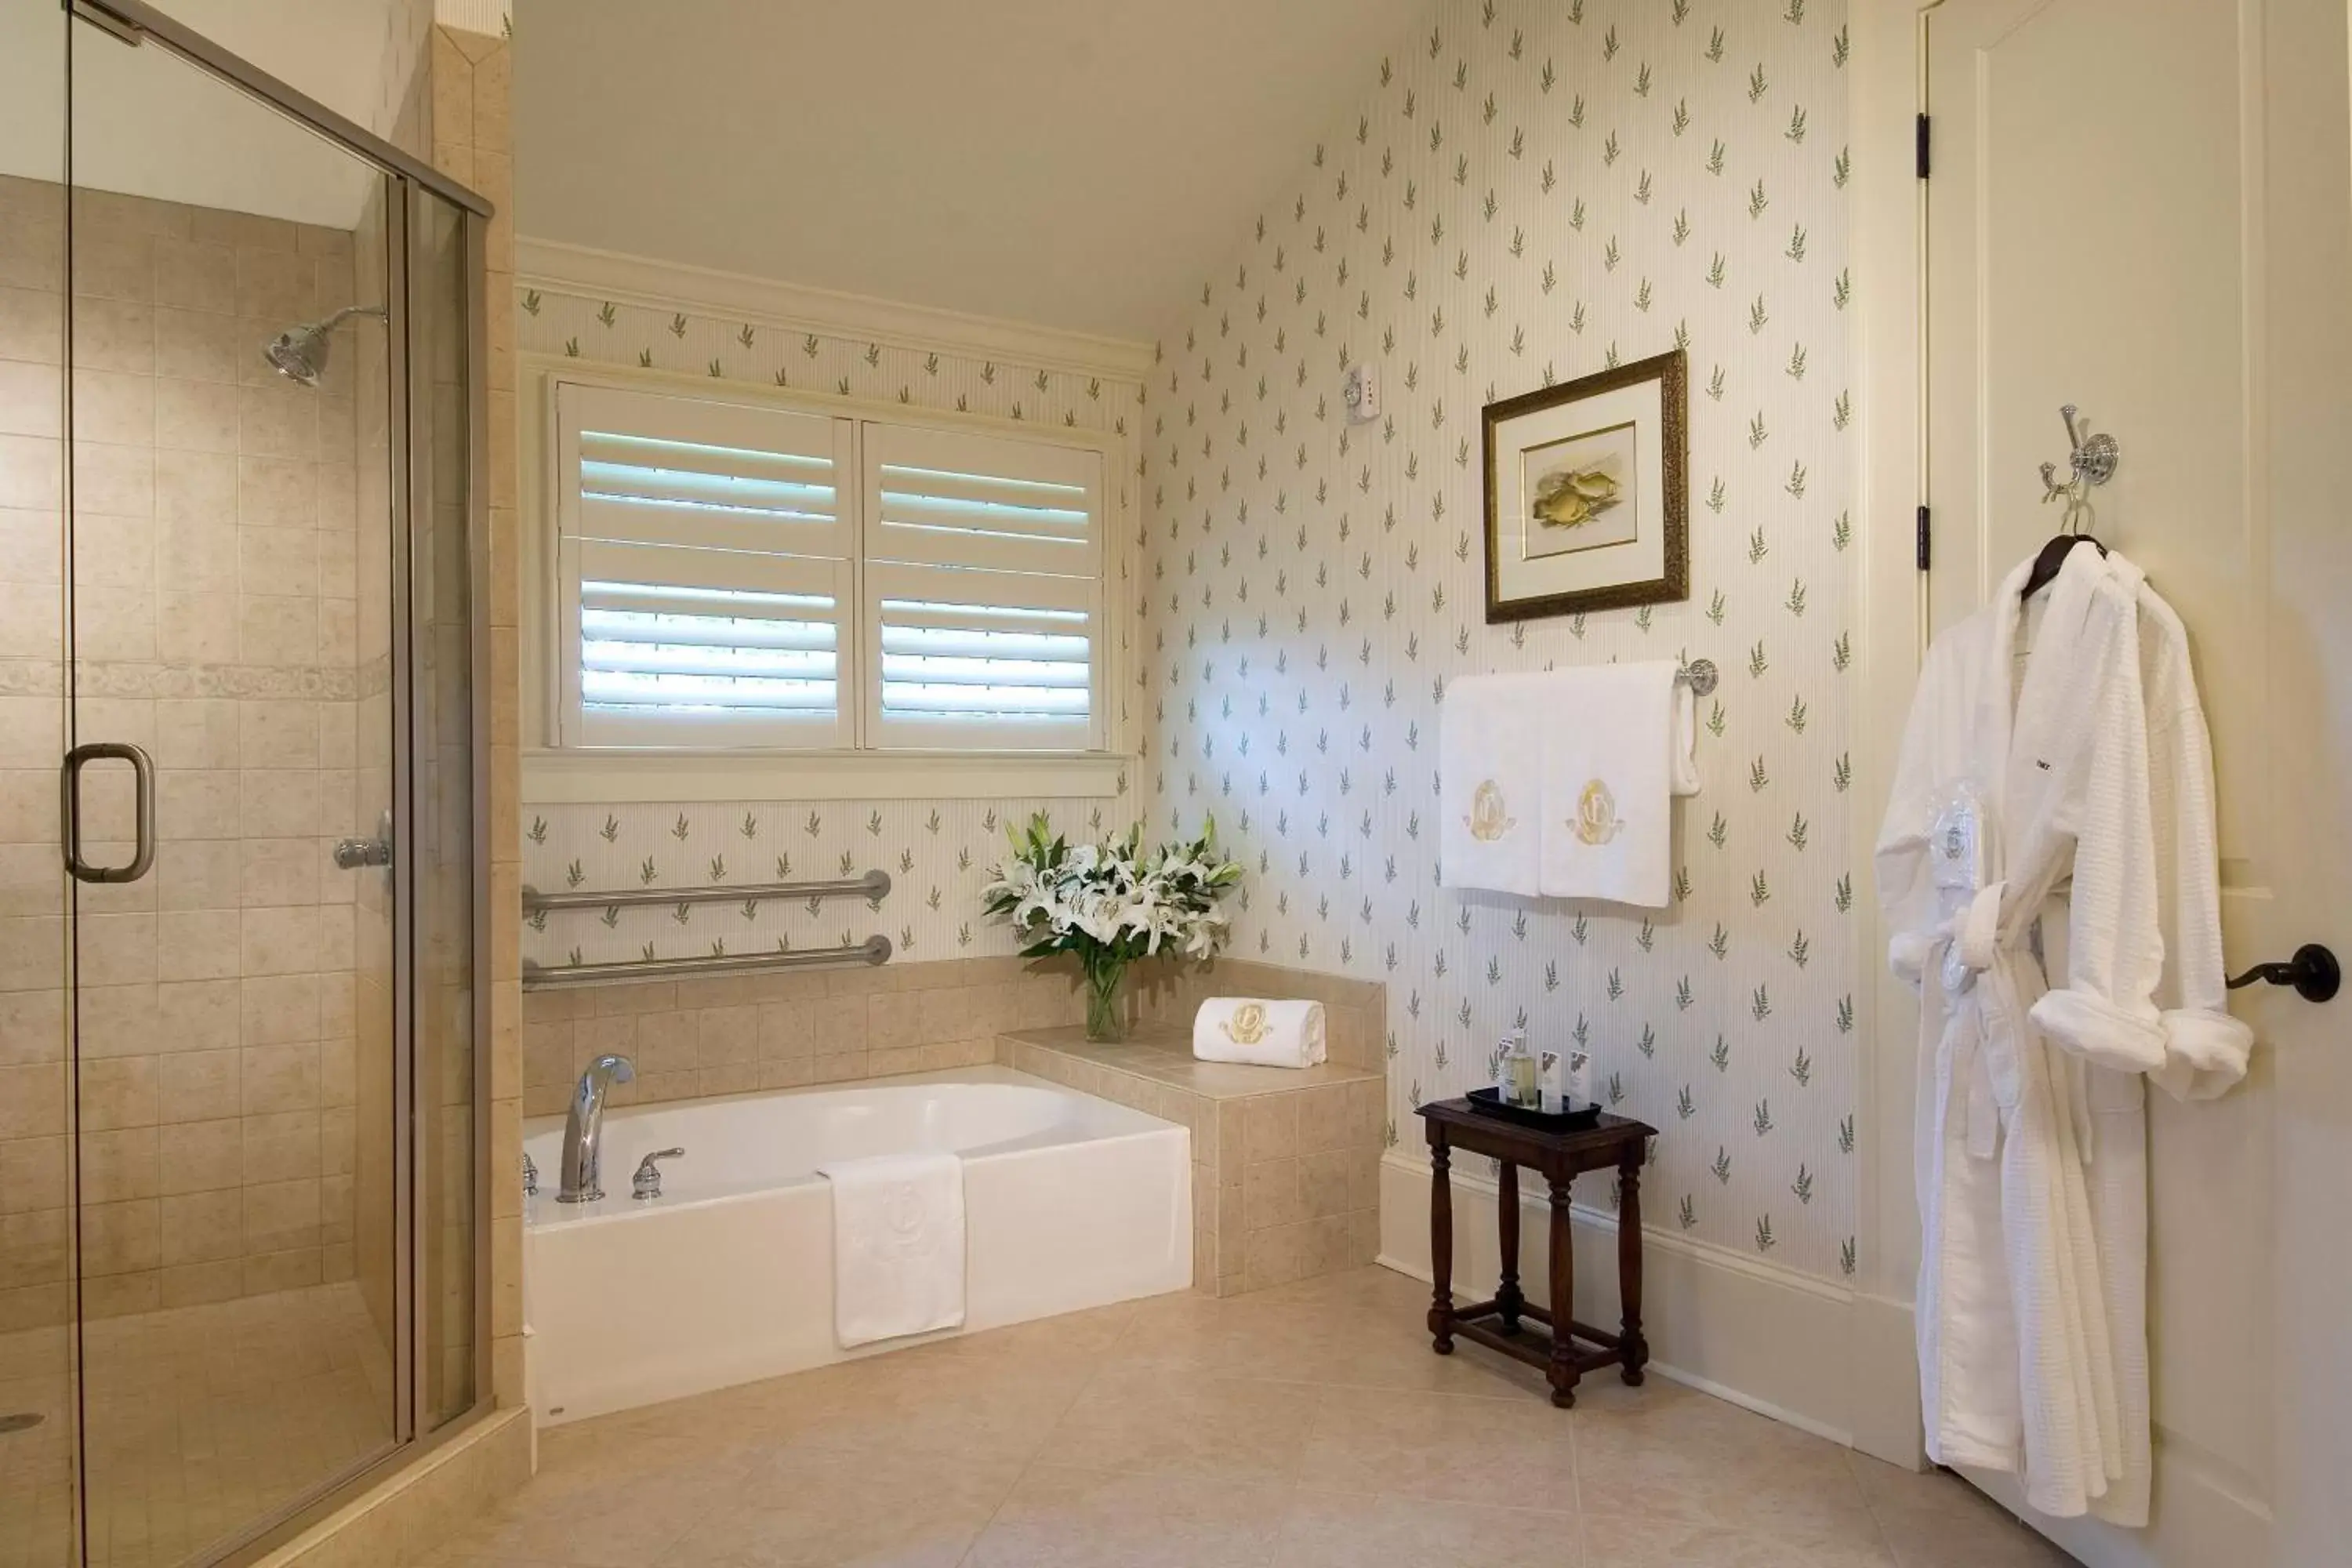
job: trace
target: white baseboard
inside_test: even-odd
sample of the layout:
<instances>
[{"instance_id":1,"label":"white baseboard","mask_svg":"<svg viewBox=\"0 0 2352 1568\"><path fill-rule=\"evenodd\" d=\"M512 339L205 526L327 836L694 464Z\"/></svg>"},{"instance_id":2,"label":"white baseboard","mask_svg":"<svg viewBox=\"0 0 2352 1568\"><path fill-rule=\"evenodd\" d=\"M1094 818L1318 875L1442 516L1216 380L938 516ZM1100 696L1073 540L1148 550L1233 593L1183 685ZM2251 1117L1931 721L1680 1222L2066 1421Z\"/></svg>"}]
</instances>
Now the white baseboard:
<instances>
[{"instance_id":1,"label":"white baseboard","mask_svg":"<svg viewBox=\"0 0 2352 1568\"><path fill-rule=\"evenodd\" d=\"M2269 1507L2191 1455L2166 1447L2159 1436L2154 1456L2155 1485L2150 1523L2146 1530L2125 1530L2093 1518L2053 1519L2029 1510L2015 1477L1969 1470L1962 1472L1967 1479L2088 1568L2195 1568L2221 1563L2264 1564L2272 1562L2273 1519Z\"/></svg>"},{"instance_id":2,"label":"white baseboard","mask_svg":"<svg viewBox=\"0 0 2352 1568\"><path fill-rule=\"evenodd\" d=\"M1853 1446L1861 1452L1906 1468L1919 1469L1925 1462L1913 1310L1909 1301L1857 1292L1852 1301L1847 1353L1852 1369Z\"/></svg>"},{"instance_id":3,"label":"white baseboard","mask_svg":"<svg viewBox=\"0 0 2352 1568\"><path fill-rule=\"evenodd\" d=\"M1849 1289L1735 1252L1652 1229L1644 1245L1643 1330L1652 1350L1654 1372L1843 1445L1853 1443L1857 1425L1856 1369L1852 1325L1855 1297ZM1391 1150L1383 1159L1381 1173L1382 1264L1416 1278L1429 1280L1428 1166L1416 1151ZM1500 1272L1494 1183L1456 1167L1451 1178L1454 1221L1454 1291L1458 1300L1490 1295ZM1606 1328L1619 1321L1614 1215L1580 1207L1574 1212L1576 1318ZM1529 1298L1547 1306L1548 1201L1522 1183L1521 1281ZM1906 1338L1901 1380L1912 1382Z\"/></svg>"}]
</instances>

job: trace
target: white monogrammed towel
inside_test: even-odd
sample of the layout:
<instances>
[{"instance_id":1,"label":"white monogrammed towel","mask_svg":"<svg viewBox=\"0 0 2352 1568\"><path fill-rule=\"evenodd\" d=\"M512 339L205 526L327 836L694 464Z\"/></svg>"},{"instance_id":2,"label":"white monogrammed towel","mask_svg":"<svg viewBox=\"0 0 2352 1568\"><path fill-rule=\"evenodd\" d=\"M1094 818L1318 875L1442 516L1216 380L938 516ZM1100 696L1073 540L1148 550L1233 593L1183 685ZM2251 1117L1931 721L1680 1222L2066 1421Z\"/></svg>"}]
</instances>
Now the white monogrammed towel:
<instances>
[{"instance_id":1,"label":"white monogrammed towel","mask_svg":"<svg viewBox=\"0 0 2352 1568\"><path fill-rule=\"evenodd\" d=\"M1486 889L1527 897L1538 893L1540 775L1536 714L1548 677L1535 674L1474 675L1454 679L1446 686L1441 710L1440 756L1441 879L1445 887Z\"/></svg>"},{"instance_id":2,"label":"white monogrammed towel","mask_svg":"<svg viewBox=\"0 0 2352 1568\"><path fill-rule=\"evenodd\" d=\"M879 1340L960 1326L965 1317L966 1249L962 1162L953 1152L919 1151L835 1162L821 1168L831 1184L834 1211L836 1337L845 1349Z\"/></svg>"},{"instance_id":3,"label":"white monogrammed towel","mask_svg":"<svg viewBox=\"0 0 2352 1568\"><path fill-rule=\"evenodd\" d=\"M1326 1017L1323 1003L1313 1001L1220 997L1205 1000L1197 1012L1192 1035L1192 1053L1199 1060L1303 1069L1326 1060Z\"/></svg>"},{"instance_id":4,"label":"white monogrammed towel","mask_svg":"<svg viewBox=\"0 0 2352 1568\"><path fill-rule=\"evenodd\" d=\"M1539 722L1542 815L1539 888L1546 896L1604 900L1643 907L1664 907L1670 900L1672 796L1696 793L1695 702L1672 661L1587 666L1551 673Z\"/></svg>"}]
</instances>

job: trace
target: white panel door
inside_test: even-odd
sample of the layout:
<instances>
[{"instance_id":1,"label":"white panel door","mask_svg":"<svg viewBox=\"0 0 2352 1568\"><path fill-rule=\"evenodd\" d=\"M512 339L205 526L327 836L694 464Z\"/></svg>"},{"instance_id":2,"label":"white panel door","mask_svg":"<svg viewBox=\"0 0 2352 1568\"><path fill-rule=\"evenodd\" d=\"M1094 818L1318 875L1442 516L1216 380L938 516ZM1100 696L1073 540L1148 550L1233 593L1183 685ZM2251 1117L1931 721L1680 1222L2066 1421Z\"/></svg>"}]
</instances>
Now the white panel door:
<instances>
[{"instance_id":1,"label":"white panel door","mask_svg":"<svg viewBox=\"0 0 2352 1568\"><path fill-rule=\"evenodd\" d=\"M2347 205L2344 8L2283 0L1951 0L1925 13L1934 166L1927 186L1928 499L1937 528L1928 599L1935 631L1965 617L2058 527L2037 468L2068 457L2062 404L2122 443L2119 472L2095 495L2097 535L2137 561L2189 626L2216 751L2229 956L2234 971L2316 940L2346 951L2343 832L2352 724L2343 623L2352 618L2352 485L2347 481L2346 317L2342 242ZM2340 1403L2352 1392L2352 1280L2344 1152L2352 1148L2351 998L2316 1008L2268 988L2237 996L2262 1039L2249 1082L2223 1101L2184 1107L2151 1092L2151 1300L2158 1519L2143 1535L2078 1525L2054 1532L2091 1561L2195 1563L2324 1561L2295 1542L2344 1540L2352 1432Z\"/></svg>"}]
</instances>

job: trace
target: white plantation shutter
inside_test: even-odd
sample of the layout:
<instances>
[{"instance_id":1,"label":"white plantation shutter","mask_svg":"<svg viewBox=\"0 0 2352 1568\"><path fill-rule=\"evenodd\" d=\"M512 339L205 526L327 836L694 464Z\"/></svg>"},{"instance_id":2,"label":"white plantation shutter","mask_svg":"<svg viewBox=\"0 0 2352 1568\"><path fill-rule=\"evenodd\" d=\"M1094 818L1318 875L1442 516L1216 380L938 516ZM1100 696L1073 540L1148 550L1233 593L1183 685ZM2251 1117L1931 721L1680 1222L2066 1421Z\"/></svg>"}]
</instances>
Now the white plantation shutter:
<instances>
[{"instance_id":1,"label":"white plantation shutter","mask_svg":"<svg viewBox=\"0 0 2352 1568\"><path fill-rule=\"evenodd\" d=\"M552 378L556 482L556 658L562 689L556 742L562 748L1088 752L1105 750L1104 455L1086 444L856 419L683 390L642 390Z\"/></svg>"},{"instance_id":2,"label":"white plantation shutter","mask_svg":"<svg viewBox=\"0 0 2352 1568\"><path fill-rule=\"evenodd\" d=\"M852 626L854 529L842 494L856 436L850 421L682 396L559 383L556 400L560 483L558 557L563 599L564 743L585 747L840 747L851 743L856 642Z\"/></svg>"},{"instance_id":3,"label":"white plantation shutter","mask_svg":"<svg viewBox=\"0 0 2352 1568\"><path fill-rule=\"evenodd\" d=\"M1089 751L1102 746L1102 460L1096 452L1048 443L870 423L863 425L866 743L875 748Z\"/></svg>"}]
</instances>

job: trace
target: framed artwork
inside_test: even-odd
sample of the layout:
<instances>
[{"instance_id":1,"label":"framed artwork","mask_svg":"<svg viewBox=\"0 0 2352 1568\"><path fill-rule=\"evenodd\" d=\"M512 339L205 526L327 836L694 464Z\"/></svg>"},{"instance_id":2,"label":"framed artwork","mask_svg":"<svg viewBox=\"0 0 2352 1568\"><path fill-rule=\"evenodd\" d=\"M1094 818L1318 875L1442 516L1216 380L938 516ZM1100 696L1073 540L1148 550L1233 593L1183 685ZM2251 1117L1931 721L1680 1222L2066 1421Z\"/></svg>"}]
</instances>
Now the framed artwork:
<instances>
[{"instance_id":1,"label":"framed artwork","mask_svg":"<svg viewBox=\"0 0 2352 1568\"><path fill-rule=\"evenodd\" d=\"M1486 501L1486 618L1488 624L1688 599L1685 359L1679 350L1486 405L1483 411Z\"/></svg>"}]
</instances>

